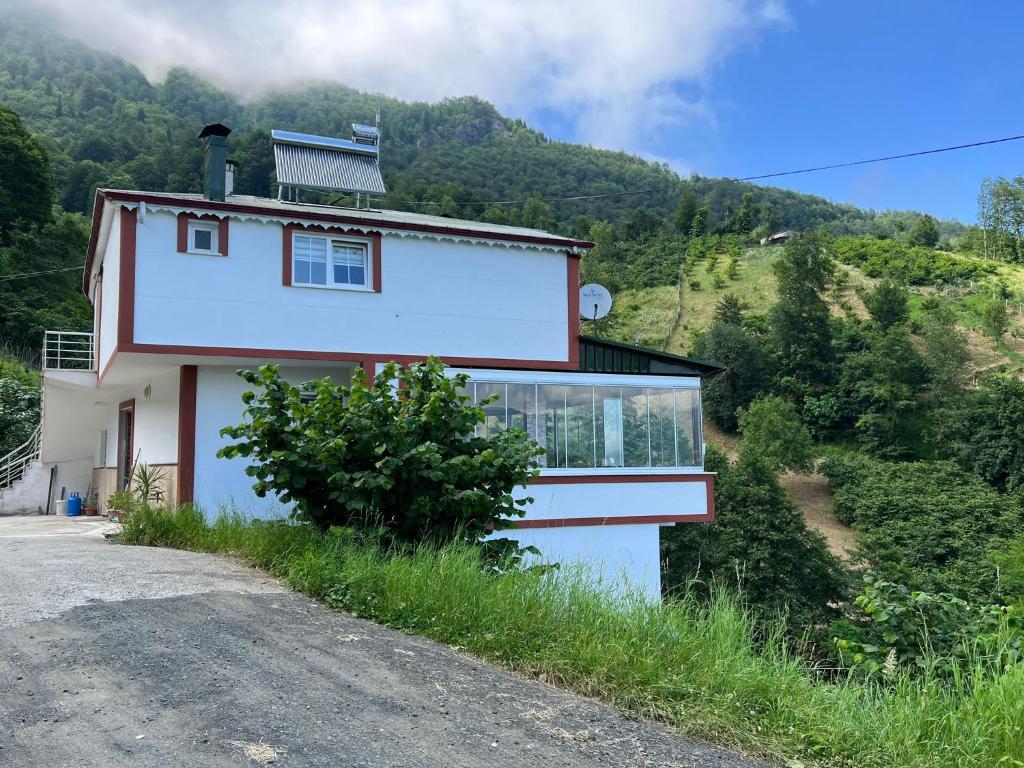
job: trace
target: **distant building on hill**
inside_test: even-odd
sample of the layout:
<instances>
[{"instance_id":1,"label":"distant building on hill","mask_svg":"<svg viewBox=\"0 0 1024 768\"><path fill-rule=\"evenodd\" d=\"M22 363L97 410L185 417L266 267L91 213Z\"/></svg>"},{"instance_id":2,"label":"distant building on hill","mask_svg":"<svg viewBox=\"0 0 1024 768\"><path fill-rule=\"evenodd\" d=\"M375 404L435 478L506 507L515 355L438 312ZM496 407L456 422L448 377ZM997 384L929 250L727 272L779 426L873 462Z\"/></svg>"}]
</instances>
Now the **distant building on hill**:
<instances>
[{"instance_id":1,"label":"distant building on hill","mask_svg":"<svg viewBox=\"0 0 1024 768\"><path fill-rule=\"evenodd\" d=\"M766 237L760 239L760 244L764 246L769 245L780 245L784 243L794 236L795 232L791 230L783 230Z\"/></svg>"}]
</instances>

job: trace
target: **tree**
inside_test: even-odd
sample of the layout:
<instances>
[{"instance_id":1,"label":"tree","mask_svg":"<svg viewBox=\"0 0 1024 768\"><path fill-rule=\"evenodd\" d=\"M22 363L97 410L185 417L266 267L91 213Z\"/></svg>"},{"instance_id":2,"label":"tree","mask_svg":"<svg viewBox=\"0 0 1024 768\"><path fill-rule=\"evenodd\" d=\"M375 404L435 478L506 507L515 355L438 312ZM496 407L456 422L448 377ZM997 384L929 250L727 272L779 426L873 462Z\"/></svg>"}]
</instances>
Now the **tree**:
<instances>
[{"instance_id":1,"label":"tree","mask_svg":"<svg viewBox=\"0 0 1024 768\"><path fill-rule=\"evenodd\" d=\"M983 304L980 312L983 330L985 334L999 342L1009 326L1009 315L1004 300L997 298L991 298Z\"/></svg>"},{"instance_id":2,"label":"tree","mask_svg":"<svg viewBox=\"0 0 1024 768\"><path fill-rule=\"evenodd\" d=\"M692 230L692 226L694 218L697 212L697 201L692 189L687 189L676 208L673 219L673 226L676 231L684 235L689 235Z\"/></svg>"},{"instance_id":3,"label":"tree","mask_svg":"<svg viewBox=\"0 0 1024 768\"><path fill-rule=\"evenodd\" d=\"M937 246L939 241L939 233L936 220L930 215L924 214L913 225L908 235L908 244L912 246L920 246L929 248L933 248Z\"/></svg>"},{"instance_id":4,"label":"tree","mask_svg":"<svg viewBox=\"0 0 1024 768\"><path fill-rule=\"evenodd\" d=\"M695 353L701 357L719 362L727 366L723 372L705 381L702 390L702 399L705 415L720 428L727 431L735 431L738 425L737 412L768 388L769 379L768 357L760 340L739 325L718 321L696 340Z\"/></svg>"},{"instance_id":5,"label":"tree","mask_svg":"<svg viewBox=\"0 0 1024 768\"><path fill-rule=\"evenodd\" d=\"M740 461L746 463L763 462L765 467L777 473L783 471L805 472L811 470L813 455L813 445L810 433L802 423L793 404L775 395L765 395L753 401L748 408L737 411L739 428L743 437L740 448Z\"/></svg>"},{"instance_id":6,"label":"tree","mask_svg":"<svg viewBox=\"0 0 1024 768\"><path fill-rule=\"evenodd\" d=\"M922 355L928 370L928 377L930 381L930 397L936 407L948 408L951 403L963 396L969 370L970 358L966 335L955 323L955 318L947 303L930 296L924 303L925 312L918 332L922 345Z\"/></svg>"},{"instance_id":7,"label":"tree","mask_svg":"<svg viewBox=\"0 0 1024 768\"><path fill-rule=\"evenodd\" d=\"M876 325L883 330L904 323L909 316L908 301L908 294L906 289L887 278L879 282L874 289L865 294L863 298L866 307Z\"/></svg>"},{"instance_id":8,"label":"tree","mask_svg":"<svg viewBox=\"0 0 1024 768\"><path fill-rule=\"evenodd\" d=\"M716 304L714 312L714 317L715 321L736 326L742 326L744 305L742 301L733 294L725 294Z\"/></svg>"},{"instance_id":9,"label":"tree","mask_svg":"<svg viewBox=\"0 0 1024 768\"><path fill-rule=\"evenodd\" d=\"M692 220L690 232L691 237L697 238L701 237L707 233L708 219L710 214L708 206L705 205L698 208Z\"/></svg>"},{"instance_id":10,"label":"tree","mask_svg":"<svg viewBox=\"0 0 1024 768\"><path fill-rule=\"evenodd\" d=\"M41 144L26 129L17 113L6 107L0 106L0 242L8 240L10 231L18 221L44 223L51 219L53 200L53 182L49 159Z\"/></svg>"},{"instance_id":11,"label":"tree","mask_svg":"<svg viewBox=\"0 0 1024 768\"><path fill-rule=\"evenodd\" d=\"M790 378L805 390L827 383L831 378L833 354L829 307L823 297L833 278L834 264L826 249L825 237L818 233L800 233L786 242L782 257L772 266L778 283L778 300L771 312L771 336L781 375Z\"/></svg>"},{"instance_id":12,"label":"tree","mask_svg":"<svg viewBox=\"0 0 1024 768\"><path fill-rule=\"evenodd\" d=\"M657 233L662 225L662 220L653 214L645 208L641 207L634 210L632 215L627 223L623 226L623 237L628 240L636 240L651 237Z\"/></svg>"},{"instance_id":13,"label":"tree","mask_svg":"<svg viewBox=\"0 0 1024 768\"><path fill-rule=\"evenodd\" d=\"M40 382L38 374L27 369L20 364L0 359L0 456L4 456L27 441L39 421Z\"/></svg>"},{"instance_id":14,"label":"tree","mask_svg":"<svg viewBox=\"0 0 1024 768\"><path fill-rule=\"evenodd\" d=\"M522 214L522 226L547 231L555 229L555 223L551 205L545 202L537 195L533 193L524 204Z\"/></svg>"},{"instance_id":15,"label":"tree","mask_svg":"<svg viewBox=\"0 0 1024 768\"><path fill-rule=\"evenodd\" d=\"M485 438L474 433L476 426L485 422L484 408L473 404L464 389L468 376L448 377L439 358L405 368L390 363L372 381L358 368L350 386L337 386L329 377L297 387L282 380L275 365L264 365L257 371L240 371L240 375L257 390L243 394L245 420L241 424L224 428L221 434L235 441L218 452L222 458L246 457L252 461L246 472L255 479L254 489L260 497L276 493L284 503L294 502L299 515L323 528L344 525L382 529L394 542L443 541L459 536L477 542L491 531L513 527L508 518L522 517L525 500L513 498L513 490L532 478L534 462L543 451L519 429L502 430Z\"/></svg>"},{"instance_id":16,"label":"tree","mask_svg":"<svg viewBox=\"0 0 1024 768\"><path fill-rule=\"evenodd\" d=\"M803 516L793 505L775 474L764 462L750 460L751 452L732 463L713 446L708 448L705 465L709 471L718 472L715 491L716 521L704 525L664 527L662 534L663 584L667 593L685 588L710 592L715 583L738 588L752 609L763 617L775 618L779 612L785 612L790 628L796 631L834 619L837 605L847 592L848 576L840 561L830 553L822 535L807 529Z\"/></svg>"}]
</instances>

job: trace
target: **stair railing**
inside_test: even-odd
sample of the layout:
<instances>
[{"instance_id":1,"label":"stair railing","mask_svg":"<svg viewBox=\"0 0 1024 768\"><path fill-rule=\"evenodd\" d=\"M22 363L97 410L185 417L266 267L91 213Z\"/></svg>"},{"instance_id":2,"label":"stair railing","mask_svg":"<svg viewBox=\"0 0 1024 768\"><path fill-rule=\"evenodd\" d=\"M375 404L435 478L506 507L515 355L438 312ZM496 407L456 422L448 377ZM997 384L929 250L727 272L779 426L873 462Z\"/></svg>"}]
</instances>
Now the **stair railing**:
<instances>
[{"instance_id":1,"label":"stair railing","mask_svg":"<svg viewBox=\"0 0 1024 768\"><path fill-rule=\"evenodd\" d=\"M41 424L36 427L28 440L0 459L0 490L11 487L23 478L27 470L32 463L40 458L40 449Z\"/></svg>"}]
</instances>

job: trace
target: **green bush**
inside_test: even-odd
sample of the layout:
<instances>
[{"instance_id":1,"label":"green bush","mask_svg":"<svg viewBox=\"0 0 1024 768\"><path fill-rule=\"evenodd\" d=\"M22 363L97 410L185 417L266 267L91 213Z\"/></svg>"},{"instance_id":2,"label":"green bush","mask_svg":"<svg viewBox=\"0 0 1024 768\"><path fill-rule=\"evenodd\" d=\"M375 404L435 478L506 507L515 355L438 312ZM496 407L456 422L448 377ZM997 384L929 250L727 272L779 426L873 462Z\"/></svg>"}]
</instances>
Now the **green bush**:
<instances>
[{"instance_id":1,"label":"green bush","mask_svg":"<svg viewBox=\"0 0 1024 768\"><path fill-rule=\"evenodd\" d=\"M431 357L427 362L403 368L389 363L372 381L358 368L350 386L337 386L329 377L297 387L284 381L272 364L239 374L258 390L244 393L245 421L221 432L236 442L220 450L218 456L249 458L248 474L255 478L254 491L262 497L275 492L284 503L295 502L298 513L323 528L339 524L384 530L396 541L446 540L459 535L477 542L493 530L511 527L510 517L522 517L527 499L514 499L512 490L527 483L536 470L531 469L542 450L519 429L502 430L488 436L476 435L476 427L485 422L484 408L472 404L464 389L468 376L447 377L442 361Z\"/></svg>"},{"instance_id":2,"label":"green bush","mask_svg":"<svg viewBox=\"0 0 1024 768\"><path fill-rule=\"evenodd\" d=\"M858 556L884 581L904 584L914 590L949 593L966 600L997 603L1002 597L996 568L989 555L994 546L1016 534L1024 520L1021 499L1000 494L975 475L966 472L950 461L890 462L852 459L829 459L821 465L834 487L836 516L854 526L859 532Z\"/></svg>"},{"instance_id":3,"label":"green bush","mask_svg":"<svg viewBox=\"0 0 1024 768\"><path fill-rule=\"evenodd\" d=\"M996 271L995 266L988 262L963 256L955 257L949 254L926 247L905 245L895 240L881 240L868 237L841 237L832 242L832 252L837 260L857 267L870 277L885 278L912 285L930 284L937 281L952 282L974 279Z\"/></svg>"},{"instance_id":4,"label":"green bush","mask_svg":"<svg viewBox=\"0 0 1024 768\"><path fill-rule=\"evenodd\" d=\"M866 620L857 639L836 638L836 645L845 661L858 665L870 673L880 673L894 678L898 665L910 667L914 673L926 672L937 678L948 679L957 674L969 677L977 674L979 670L973 667L980 661L987 672L1000 673L1022 660L1022 641L1024 637L1024 618L1016 608L1000 605L973 605L948 593L927 593L865 575L866 586L855 602Z\"/></svg>"}]
</instances>

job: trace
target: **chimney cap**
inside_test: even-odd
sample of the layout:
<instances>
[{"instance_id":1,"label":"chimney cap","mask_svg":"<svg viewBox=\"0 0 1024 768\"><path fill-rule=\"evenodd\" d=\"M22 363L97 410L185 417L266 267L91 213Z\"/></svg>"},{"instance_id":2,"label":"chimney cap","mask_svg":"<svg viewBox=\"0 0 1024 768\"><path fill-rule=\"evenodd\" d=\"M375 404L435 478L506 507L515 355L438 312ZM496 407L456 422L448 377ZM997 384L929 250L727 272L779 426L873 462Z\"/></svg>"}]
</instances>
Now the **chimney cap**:
<instances>
[{"instance_id":1,"label":"chimney cap","mask_svg":"<svg viewBox=\"0 0 1024 768\"><path fill-rule=\"evenodd\" d=\"M206 125L199 134L198 138L202 139L211 136L227 137L231 132L230 128L218 122Z\"/></svg>"}]
</instances>

